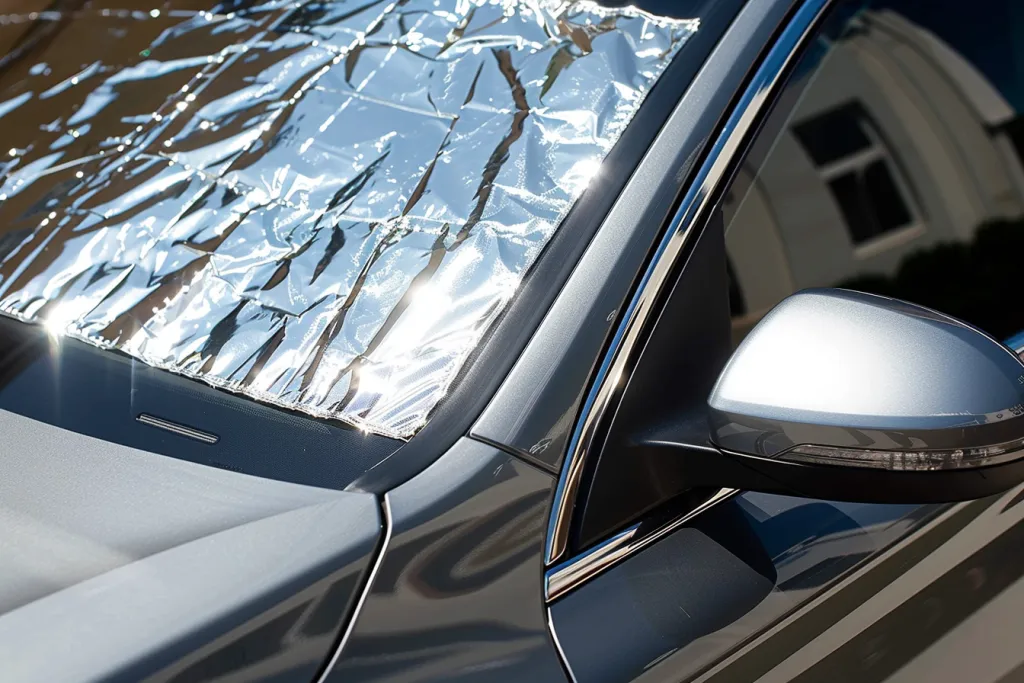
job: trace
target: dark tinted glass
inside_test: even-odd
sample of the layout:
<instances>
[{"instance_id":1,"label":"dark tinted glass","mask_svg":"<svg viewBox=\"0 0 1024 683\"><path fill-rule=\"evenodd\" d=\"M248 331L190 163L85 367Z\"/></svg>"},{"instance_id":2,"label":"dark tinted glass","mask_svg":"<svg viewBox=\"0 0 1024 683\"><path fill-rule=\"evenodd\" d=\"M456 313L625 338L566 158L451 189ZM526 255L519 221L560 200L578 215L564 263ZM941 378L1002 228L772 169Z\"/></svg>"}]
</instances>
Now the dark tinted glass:
<instances>
[{"instance_id":1,"label":"dark tinted glass","mask_svg":"<svg viewBox=\"0 0 1024 683\"><path fill-rule=\"evenodd\" d=\"M845 17L807 53L790 85L797 102L767 126L766 154L752 154L739 173L740 181L725 201L734 340L740 339L772 307L794 291L809 287L847 287L906 299L954 315L1004 339L1024 329L1024 311L1013 294L1020 286L1017 261L1024 250L1024 4L1017 0L980 0L967 5L954 0L880 0L845 5Z\"/></svg>"}]
</instances>

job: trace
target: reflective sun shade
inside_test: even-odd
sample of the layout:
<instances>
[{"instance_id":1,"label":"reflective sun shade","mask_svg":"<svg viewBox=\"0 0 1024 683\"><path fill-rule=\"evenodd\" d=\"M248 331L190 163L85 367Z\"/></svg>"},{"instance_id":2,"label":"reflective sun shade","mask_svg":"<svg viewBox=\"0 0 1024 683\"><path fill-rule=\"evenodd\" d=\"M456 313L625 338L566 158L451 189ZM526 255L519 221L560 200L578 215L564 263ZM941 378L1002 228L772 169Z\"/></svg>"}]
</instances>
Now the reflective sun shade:
<instances>
[{"instance_id":1,"label":"reflective sun shade","mask_svg":"<svg viewBox=\"0 0 1024 683\"><path fill-rule=\"evenodd\" d=\"M384 435L407 438L420 428L594 174L665 67L697 27L697 21L655 17L633 8L605 8L591 2L412 0L405 2L268 2L239 12L150 9L0 15L0 48L8 49L0 76L0 311L48 329L268 403L338 420Z\"/></svg>"}]
</instances>

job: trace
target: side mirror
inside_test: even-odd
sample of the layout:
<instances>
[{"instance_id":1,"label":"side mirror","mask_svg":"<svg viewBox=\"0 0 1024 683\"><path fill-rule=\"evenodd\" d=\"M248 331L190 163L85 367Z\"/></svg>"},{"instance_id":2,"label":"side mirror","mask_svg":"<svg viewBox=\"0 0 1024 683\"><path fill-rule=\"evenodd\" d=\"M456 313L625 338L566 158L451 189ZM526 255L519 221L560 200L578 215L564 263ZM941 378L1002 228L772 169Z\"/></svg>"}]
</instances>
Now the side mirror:
<instances>
[{"instance_id":1,"label":"side mirror","mask_svg":"<svg viewBox=\"0 0 1024 683\"><path fill-rule=\"evenodd\" d=\"M934 311L889 298L841 290L808 290L787 298L764 317L737 348L708 398L710 439L715 449L696 449L689 470L696 484L787 493L835 500L910 503L964 500L1001 492L1024 480L1024 363L1006 347L972 327ZM652 441L644 447L665 448L669 443Z\"/></svg>"}]
</instances>

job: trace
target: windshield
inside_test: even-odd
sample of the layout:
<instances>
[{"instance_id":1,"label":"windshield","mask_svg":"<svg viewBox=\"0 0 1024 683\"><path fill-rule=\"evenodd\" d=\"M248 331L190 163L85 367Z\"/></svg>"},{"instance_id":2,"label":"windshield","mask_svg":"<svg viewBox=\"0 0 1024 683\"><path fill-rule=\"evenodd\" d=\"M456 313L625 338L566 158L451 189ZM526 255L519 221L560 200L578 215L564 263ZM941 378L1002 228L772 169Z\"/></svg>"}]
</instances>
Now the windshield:
<instances>
[{"instance_id":1,"label":"windshield","mask_svg":"<svg viewBox=\"0 0 1024 683\"><path fill-rule=\"evenodd\" d=\"M6 48L0 79L0 313L44 327L54 337L72 337L267 403L341 421L384 436L409 437L423 425L467 357L514 295L520 281L584 189L668 63L700 25L696 19L659 17L631 7L604 8L592 2L424 0L397 2L271 2L201 11L181 9L81 10L55 5L55 11L0 16L0 41Z\"/></svg>"}]
</instances>

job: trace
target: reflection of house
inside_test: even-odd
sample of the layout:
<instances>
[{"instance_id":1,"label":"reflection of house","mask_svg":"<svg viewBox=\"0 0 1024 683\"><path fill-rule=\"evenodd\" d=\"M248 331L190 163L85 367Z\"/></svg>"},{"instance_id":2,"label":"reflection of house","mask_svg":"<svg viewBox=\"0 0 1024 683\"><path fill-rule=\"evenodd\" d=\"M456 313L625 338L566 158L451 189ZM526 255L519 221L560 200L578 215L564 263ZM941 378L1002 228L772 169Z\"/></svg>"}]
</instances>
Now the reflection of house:
<instances>
[{"instance_id":1,"label":"reflection of house","mask_svg":"<svg viewBox=\"0 0 1024 683\"><path fill-rule=\"evenodd\" d=\"M745 310L753 319L797 288L832 285L863 273L891 274L908 252L939 242L970 240L979 223L998 218L1014 218L1024 214L1024 169L1009 133L1020 120L1007 102L972 65L933 34L891 11L867 12L858 19L858 30L833 46L812 78L791 120L736 213L727 238L730 260Z\"/></svg>"}]
</instances>

